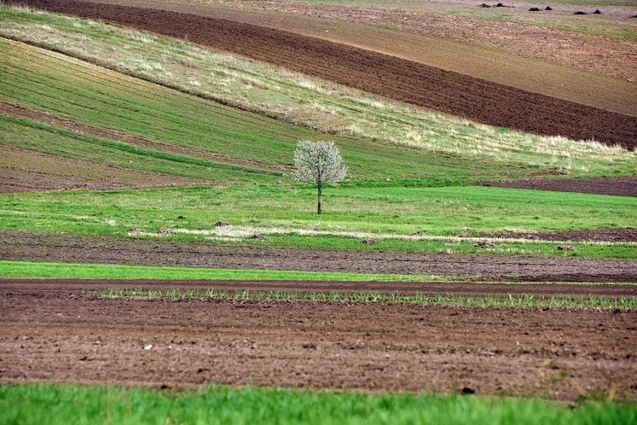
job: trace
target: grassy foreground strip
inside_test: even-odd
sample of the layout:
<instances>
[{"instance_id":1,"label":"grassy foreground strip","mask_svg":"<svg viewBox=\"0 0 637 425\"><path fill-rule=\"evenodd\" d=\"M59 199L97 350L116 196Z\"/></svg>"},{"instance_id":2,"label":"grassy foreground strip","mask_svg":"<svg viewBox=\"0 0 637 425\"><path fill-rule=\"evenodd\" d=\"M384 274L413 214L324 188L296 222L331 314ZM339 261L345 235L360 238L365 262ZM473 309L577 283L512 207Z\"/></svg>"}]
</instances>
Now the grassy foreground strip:
<instances>
[{"instance_id":1,"label":"grassy foreground strip","mask_svg":"<svg viewBox=\"0 0 637 425\"><path fill-rule=\"evenodd\" d=\"M311 272L264 270L242 270L220 269L164 267L90 264L41 263L9 261L0 261L0 278L71 279L86 279L179 280L282 280L309 281L359 281L406 282L447 281L452 278L441 276L377 274L339 273L337 272Z\"/></svg>"},{"instance_id":2,"label":"grassy foreground strip","mask_svg":"<svg viewBox=\"0 0 637 425\"><path fill-rule=\"evenodd\" d=\"M111 288L103 290L86 291L85 295L91 297L140 299L155 300L238 300L283 301L338 302L374 303L373 302L418 304L432 306L445 306L487 308L549 308L608 309L637 310L637 298L631 297L608 298L604 297L572 297L566 296L538 297L531 295L484 296L438 295L360 292L351 293L329 292L252 291L228 291L209 289L205 290L197 289L181 291L176 289L165 290L126 289Z\"/></svg>"},{"instance_id":3,"label":"grassy foreground strip","mask_svg":"<svg viewBox=\"0 0 637 425\"><path fill-rule=\"evenodd\" d=\"M252 388L231 389L212 386L205 390L177 392L162 392L157 390L112 387L108 388L32 384L0 387L0 424L180 424L184 423L227 424L361 424L421 424L430 423L488 425L507 424L628 424L637 422L637 410L634 405L611 402L584 402L573 410L547 401L448 395L446 396L372 395Z\"/></svg>"}]
</instances>

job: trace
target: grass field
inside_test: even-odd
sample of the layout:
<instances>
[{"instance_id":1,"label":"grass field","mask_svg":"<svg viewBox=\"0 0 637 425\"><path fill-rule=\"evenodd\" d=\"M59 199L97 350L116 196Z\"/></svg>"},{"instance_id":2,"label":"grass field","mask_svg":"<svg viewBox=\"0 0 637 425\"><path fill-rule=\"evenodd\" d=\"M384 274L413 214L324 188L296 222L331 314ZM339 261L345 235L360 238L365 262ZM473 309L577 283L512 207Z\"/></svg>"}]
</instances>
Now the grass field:
<instances>
[{"instance_id":1,"label":"grass field","mask_svg":"<svg viewBox=\"0 0 637 425\"><path fill-rule=\"evenodd\" d=\"M298 140L335 139L332 135L291 126L247 112L243 112L195 97L111 72L44 51L4 42L2 46L8 58L24 57L22 64L3 64L5 80L0 95L3 99L55 114L63 113L64 117L87 126L107 129L152 140L203 154L213 154L232 159L283 167L292 166L294 146ZM468 182L478 178L505 177L495 171L492 160L466 157L455 154L438 155L412 146L401 146L369 140L335 137L351 172L351 176L362 183L370 181L387 185L387 178L399 183L406 181L427 185L428 180L448 180ZM117 145L119 162L112 164L122 166L120 151L140 149L110 142L90 140L23 120L4 118L7 122L2 139L4 145L93 162L113 158L113 148L108 152L105 145ZM612 162L620 175L632 156L613 150L584 146L581 151L597 152L598 160L582 166L594 174L598 165L603 169ZM36 142L50 134L65 135L64 146L73 137L75 145L65 151ZM573 166L569 157L563 161L550 153L540 155L535 159L550 163L549 171ZM528 174L542 168L536 164L511 164L505 175ZM226 182L235 180L237 174L215 171L210 179ZM244 168L243 174L258 182L277 182L272 177L259 179L259 173ZM98 79L87 81L83 75L104 72L111 81ZM163 167L153 171L180 175L180 170ZM133 162L126 167L138 168L141 164L138 157L126 159ZM38 70L28 69L39 63L51 64ZM200 178L206 178L206 170L196 169ZM34 143L23 143L14 133ZM75 75L75 86L70 79L70 75ZM403 163L410 163L412 167L404 168ZM102 153L93 151L104 146ZM196 158L181 162L197 162ZM599 156L608 152L609 158Z\"/></svg>"},{"instance_id":2,"label":"grass field","mask_svg":"<svg viewBox=\"0 0 637 425\"><path fill-rule=\"evenodd\" d=\"M297 390L217 387L191 392L170 392L145 389L109 387L91 388L76 386L19 385L0 387L0 422L7 424L95 424L164 424L169 423L244 424L266 423L277 424L424 424L435 423L458 424L538 424L627 424L637 422L637 412L632 406L606 401L587 402L582 396L582 405L571 409L539 400L505 399L464 396L447 396L371 395L348 393L310 392Z\"/></svg>"},{"instance_id":3,"label":"grass field","mask_svg":"<svg viewBox=\"0 0 637 425\"><path fill-rule=\"evenodd\" d=\"M124 237L160 238L173 240L270 246L427 252L483 253L505 255L579 256L593 258L636 258L634 245L626 243L574 244L578 251L565 253L556 249L559 244L533 240L515 240L493 241L498 245L486 250L476 247L474 238L482 234L502 231L537 232L552 230L562 231L630 227L636 220L637 202L634 198L482 187L381 188L340 187L326 189L324 204L326 212L318 217L314 211L316 194L314 189L262 186L211 188L207 187L98 192L86 191L0 195L0 230ZM362 238L375 238L378 244L366 245L359 243ZM266 236L267 240L250 240L255 233ZM216 221L226 221L230 226L215 227Z\"/></svg>"},{"instance_id":4,"label":"grass field","mask_svg":"<svg viewBox=\"0 0 637 425\"><path fill-rule=\"evenodd\" d=\"M239 281L266 280L359 281L402 282L421 282L433 280L434 276L349 273L323 272L310 272L263 270L243 270L161 267L85 264L39 263L0 261L0 278L71 279L116 279L149 280L235 280ZM442 276L435 276L435 281L449 281L453 279Z\"/></svg>"}]
</instances>

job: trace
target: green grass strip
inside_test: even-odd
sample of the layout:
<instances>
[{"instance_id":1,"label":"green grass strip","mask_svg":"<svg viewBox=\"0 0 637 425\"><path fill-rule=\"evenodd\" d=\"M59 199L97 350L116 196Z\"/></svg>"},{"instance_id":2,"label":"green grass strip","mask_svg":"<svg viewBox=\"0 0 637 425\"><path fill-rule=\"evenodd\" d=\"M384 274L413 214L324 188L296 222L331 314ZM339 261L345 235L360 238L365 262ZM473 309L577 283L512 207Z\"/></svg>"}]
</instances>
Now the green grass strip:
<instances>
[{"instance_id":1,"label":"green grass strip","mask_svg":"<svg viewBox=\"0 0 637 425\"><path fill-rule=\"evenodd\" d=\"M430 306L444 306L486 308L538 308L549 309L558 308L581 309L608 309L637 310L637 297L620 297L616 298L598 297L585 297L555 296L547 297L530 295L474 296L435 294L437 295L364 292L345 293L341 292L302 292L280 291L255 291L243 290L229 291L209 289L195 289L181 291L177 289L163 290L131 289L110 288L85 292L85 296L90 297L156 300L222 300L245 301L249 300L268 301L327 302L366 303L395 303L416 304Z\"/></svg>"},{"instance_id":2,"label":"green grass strip","mask_svg":"<svg viewBox=\"0 0 637 425\"><path fill-rule=\"evenodd\" d=\"M0 278L71 279L144 279L167 280L282 280L317 281L365 281L404 282L451 281L450 277L425 275L366 274L330 272L313 272L291 271L261 270L246 270L195 268L163 267L98 264L37 263L32 262L0 261Z\"/></svg>"},{"instance_id":3,"label":"green grass strip","mask_svg":"<svg viewBox=\"0 0 637 425\"><path fill-rule=\"evenodd\" d=\"M530 424L576 425L581 424L637 424L637 410L634 405L609 401L583 402L573 409L546 400L465 396L401 395L373 395L346 393L316 392L279 389L260 389L252 387L233 389L213 386L203 390L172 392L130 388L27 384L23 385L0 386L0 423L9 424L140 424L281 424L397 424L511 424L525 425Z\"/></svg>"}]
</instances>

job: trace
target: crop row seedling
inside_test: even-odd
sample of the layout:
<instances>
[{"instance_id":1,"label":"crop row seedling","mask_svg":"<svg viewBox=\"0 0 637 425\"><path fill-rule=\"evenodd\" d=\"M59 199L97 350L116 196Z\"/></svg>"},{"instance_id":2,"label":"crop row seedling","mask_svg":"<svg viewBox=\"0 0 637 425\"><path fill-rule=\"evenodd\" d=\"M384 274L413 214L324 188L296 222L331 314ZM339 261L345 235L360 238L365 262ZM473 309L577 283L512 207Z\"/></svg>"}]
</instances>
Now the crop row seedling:
<instances>
[{"instance_id":1,"label":"crop row seedling","mask_svg":"<svg viewBox=\"0 0 637 425\"><path fill-rule=\"evenodd\" d=\"M274 301L365 303L396 303L462 307L489 308L549 308L606 309L637 310L637 297L623 297L611 298L607 297L561 296L544 297L526 294L518 295L509 294L505 295L472 296L443 294L429 295L420 293L412 294L360 292L351 293L335 292L254 291L246 290L231 291L208 289L196 289L181 291L177 289L159 290L110 288L111 289L85 291L84 295L89 298L122 298L146 300L181 300L206 301L215 300L238 301Z\"/></svg>"}]
</instances>

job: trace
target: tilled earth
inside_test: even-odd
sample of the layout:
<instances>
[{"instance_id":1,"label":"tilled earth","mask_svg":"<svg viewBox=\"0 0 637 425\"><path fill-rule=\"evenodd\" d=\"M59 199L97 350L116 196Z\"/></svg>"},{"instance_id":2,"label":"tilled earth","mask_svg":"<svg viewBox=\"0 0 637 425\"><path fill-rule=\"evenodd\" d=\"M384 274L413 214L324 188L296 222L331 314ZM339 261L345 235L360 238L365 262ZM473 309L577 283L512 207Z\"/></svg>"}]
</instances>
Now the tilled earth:
<instances>
[{"instance_id":1,"label":"tilled earth","mask_svg":"<svg viewBox=\"0 0 637 425\"><path fill-rule=\"evenodd\" d=\"M45 280L0 280L0 383L41 382L107 383L175 388L188 388L217 383L386 392L455 392L470 389L479 394L503 394L546 397L571 402L583 393L611 394L621 399L634 400L637 394L635 360L636 312L618 311L444 308L418 305L250 301L163 301L102 299L86 292L103 288L194 289L313 292L371 292L506 296L526 294L534 296L610 297L637 296L636 285L545 284L521 283L495 284L471 283L471 279L495 280L504 273L520 274L516 280L637 281L636 262L512 257L507 258L396 253L351 252L217 246L201 244L2 232L0 236L0 259L205 267L423 273L465 275L466 283L296 282Z\"/></svg>"},{"instance_id":2,"label":"tilled earth","mask_svg":"<svg viewBox=\"0 0 637 425\"><path fill-rule=\"evenodd\" d=\"M631 177L606 179L602 178L594 179L567 179L545 180L536 179L522 180L506 182L484 182L483 184L487 186L507 187L525 189L585 193L637 197L637 178Z\"/></svg>"},{"instance_id":3,"label":"tilled earth","mask_svg":"<svg viewBox=\"0 0 637 425\"><path fill-rule=\"evenodd\" d=\"M232 385L248 384L320 389L389 392L459 392L470 389L479 394L500 394L549 397L561 401L575 401L580 394L597 393L632 400L637 396L636 363L637 312L620 311L501 309L480 309L389 304L241 301L155 301L99 298L86 292L102 288L193 289L318 292L375 292L506 296L510 295L604 297L637 296L637 287L632 285L486 284L470 283L470 279L495 280L504 273L519 274L518 280L637 281L637 263L624 261L435 255L399 253L351 252L217 246L203 244L4 232L0 233L0 259L205 267L449 274L466 276L467 283L289 282L44 280L0 280L0 383L43 382L105 383L173 388L189 388L216 383Z\"/></svg>"},{"instance_id":4,"label":"tilled earth","mask_svg":"<svg viewBox=\"0 0 637 425\"><path fill-rule=\"evenodd\" d=\"M153 266L269 270L287 270L368 273L443 275L484 280L512 279L520 281L637 282L637 262L628 260L616 260L512 256L508 257L387 252L295 249L260 247L228 246L199 243L186 243L146 240L38 234L15 232L0 232L0 260L101 264L119 264Z\"/></svg>"},{"instance_id":5,"label":"tilled earth","mask_svg":"<svg viewBox=\"0 0 637 425\"><path fill-rule=\"evenodd\" d=\"M613 394L617 398L634 400L637 393L636 359L637 312L575 310L485 309L430 307L414 305L296 302L158 301L90 298L81 289L100 287L101 282L0 281L0 383L41 382L110 383L186 388L216 383L394 392L455 392L470 389L479 394L502 394L543 396L570 402L583 393ZM162 287L147 281L146 286Z\"/></svg>"},{"instance_id":6,"label":"tilled earth","mask_svg":"<svg viewBox=\"0 0 637 425\"><path fill-rule=\"evenodd\" d=\"M51 11L107 21L178 38L185 38L192 42L241 55L397 100L485 123L545 135L561 135L577 140L594 140L631 149L637 147L637 118L530 92L359 48L293 33L235 21L163 10L65 0L4 0L8 3L25 4Z\"/></svg>"}]
</instances>

